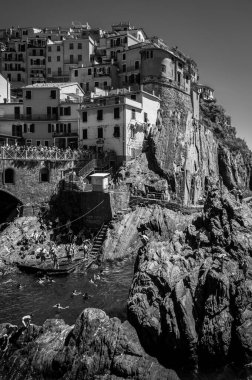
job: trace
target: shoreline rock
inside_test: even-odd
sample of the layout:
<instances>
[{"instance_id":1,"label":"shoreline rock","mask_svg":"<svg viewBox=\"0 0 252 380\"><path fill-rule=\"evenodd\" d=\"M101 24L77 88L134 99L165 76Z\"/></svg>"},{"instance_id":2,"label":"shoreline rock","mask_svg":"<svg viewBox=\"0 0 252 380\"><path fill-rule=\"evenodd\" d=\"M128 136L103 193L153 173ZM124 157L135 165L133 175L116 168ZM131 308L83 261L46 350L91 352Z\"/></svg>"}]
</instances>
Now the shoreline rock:
<instances>
[{"instance_id":1,"label":"shoreline rock","mask_svg":"<svg viewBox=\"0 0 252 380\"><path fill-rule=\"evenodd\" d=\"M123 323L117 318L110 318L101 309L87 308L79 315L74 326L67 326L63 320L46 320L42 327L30 327L30 331L24 330L17 340L12 338L8 350L0 354L0 375L2 380L62 379L66 380L89 379L126 379L156 380L160 379L169 380L180 380L174 371L162 367L155 358L150 357L141 346L135 329L127 321ZM0 325L0 338L5 330L5 325Z\"/></svg>"},{"instance_id":2,"label":"shoreline rock","mask_svg":"<svg viewBox=\"0 0 252 380\"><path fill-rule=\"evenodd\" d=\"M197 372L199 367L222 366L231 361L247 364L252 360L252 342L251 338L252 312L250 305L252 298L252 229L252 211L247 205L237 202L234 196L224 189L213 188L208 194L203 215L183 231L176 231L171 238L163 242L153 240L145 247L140 248L135 268L135 272L128 300L128 318L138 331L141 342L146 351L151 354L155 353L162 364L175 369L182 365Z\"/></svg>"}]
</instances>

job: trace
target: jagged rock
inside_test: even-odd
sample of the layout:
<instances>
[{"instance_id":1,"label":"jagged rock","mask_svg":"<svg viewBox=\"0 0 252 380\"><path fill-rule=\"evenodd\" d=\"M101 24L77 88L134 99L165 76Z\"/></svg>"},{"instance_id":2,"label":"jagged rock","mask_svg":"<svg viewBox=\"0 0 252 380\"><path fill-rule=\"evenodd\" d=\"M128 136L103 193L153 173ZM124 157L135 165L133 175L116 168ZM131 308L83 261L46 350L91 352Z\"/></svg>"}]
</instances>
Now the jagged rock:
<instances>
[{"instance_id":1,"label":"jagged rock","mask_svg":"<svg viewBox=\"0 0 252 380\"><path fill-rule=\"evenodd\" d=\"M252 222L252 211L247 205L237 202L234 196L230 194L224 188L220 191L216 186L209 192L202 217L194 221L193 225L186 228L182 236L176 235L167 241L159 242L152 240L147 247L139 250L135 272L128 300L128 317L139 333L143 345L148 352L152 353L156 352L158 357L167 366L178 367L184 365L197 371L198 365L210 366L221 365L231 360L246 363L252 362L252 345L251 336L252 312L250 305L252 298Z\"/></svg>"},{"instance_id":2,"label":"jagged rock","mask_svg":"<svg viewBox=\"0 0 252 380\"><path fill-rule=\"evenodd\" d=\"M135 329L127 322L122 323L116 318L109 318L102 310L89 308L83 311L78 318L74 326L68 326L61 320L47 320L41 329L35 327L29 332L25 332L29 339L23 340L22 344L12 340L7 351L0 356L0 375L2 380L28 380L63 379L67 380L88 379L148 379L153 380L157 379L180 380L173 370L166 369L159 364L157 360L147 355L141 346ZM34 335L34 329L41 332Z\"/></svg>"},{"instance_id":3,"label":"jagged rock","mask_svg":"<svg viewBox=\"0 0 252 380\"><path fill-rule=\"evenodd\" d=\"M154 204L147 207L136 206L135 210L128 212L124 215L122 215L121 220L112 222L107 233L107 237L103 245L103 255L104 259L111 259L120 258L136 252L141 245L141 241L139 232L147 229L152 236L159 240L166 240L172 235L177 228L181 230L190 224L195 215L187 216L184 215Z\"/></svg>"}]
</instances>

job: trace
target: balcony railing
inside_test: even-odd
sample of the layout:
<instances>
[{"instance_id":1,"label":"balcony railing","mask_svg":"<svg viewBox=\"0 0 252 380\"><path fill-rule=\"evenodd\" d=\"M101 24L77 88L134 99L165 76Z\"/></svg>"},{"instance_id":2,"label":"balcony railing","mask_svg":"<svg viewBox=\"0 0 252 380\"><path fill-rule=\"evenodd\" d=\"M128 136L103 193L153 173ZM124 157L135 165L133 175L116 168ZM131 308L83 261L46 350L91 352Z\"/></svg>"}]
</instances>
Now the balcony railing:
<instances>
[{"instance_id":1,"label":"balcony railing","mask_svg":"<svg viewBox=\"0 0 252 380\"><path fill-rule=\"evenodd\" d=\"M12 149L8 147L1 147L1 159L8 160L43 160L58 161L69 161L78 159L78 153L73 151L62 151L64 152L51 150L40 151L36 149L34 150L19 150L19 151L14 148Z\"/></svg>"},{"instance_id":2,"label":"balcony railing","mask_svg":"<svg viewBox=\"0 0 252 380\"><path fill-rule=\"evenodd\" d=\"M27 121L54 121L59 119L58 115L40 115L42 114L36 115L37 114L31 115L22 115L7 114L3 115L0 115L0 120L8 120Z\"/></svg>"},{"instance_id":3,"label":"balcony railing","mask_svg":"<svg viewBox=\"0 0 252 380\"><path fill-rule=\"evenodd\" d=\"M54 132L53 135L53 137L78 137L78 133L76 132Z\"/></svg>"}]
</instances>

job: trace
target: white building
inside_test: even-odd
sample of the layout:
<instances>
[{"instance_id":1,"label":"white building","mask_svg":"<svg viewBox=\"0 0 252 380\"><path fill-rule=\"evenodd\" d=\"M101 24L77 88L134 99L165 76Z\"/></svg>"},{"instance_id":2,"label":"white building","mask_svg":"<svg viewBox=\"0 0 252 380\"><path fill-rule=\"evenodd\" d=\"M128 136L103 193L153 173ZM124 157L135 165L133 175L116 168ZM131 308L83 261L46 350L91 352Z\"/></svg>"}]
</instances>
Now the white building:
<instances>
[{"instance_id":1,"label":"white building","mask_svg":"<svg viewBox=\"0 0 252 380\"><path fill-rule=\"evenodd\" d=\"M78 140L78 124L79 115L78 110L83 99L84 93L78 83L39 83L32 85L25 86L23 89L23 105L24 109L23 120L23 136L27 145L42 145L49 146L55 143L64 148L73 143L77 146Z\"/></svg>"},{"instance_id":2,"label":"white building","mask_svg":"<svg viewBox=\"0 0 252 380\"><path fill-rule=\"evenodd\" d=\"M157 116L157 112L160 107L160 99L156 96L142 90L133 92L125 89L108 92L108 96L103 96L91 98L89 102L81 106L80 131L80 143L85 147L89 147L95 152L115 152L118 164L124 161L134 157L141 152L145 135L152 126L156 124Z\"/></svg>"},{"instance_id":3,"label":"white building","mask_svg":"<svg viewBox=\"0 0 252 380\"><path fill-rule=\"evenodd\" d=\"M11 99L10 86L10 84L8 80L1 74L0 75L0 103L5 103L3 102L9 103Z\"/></svg>"}]
</instances>

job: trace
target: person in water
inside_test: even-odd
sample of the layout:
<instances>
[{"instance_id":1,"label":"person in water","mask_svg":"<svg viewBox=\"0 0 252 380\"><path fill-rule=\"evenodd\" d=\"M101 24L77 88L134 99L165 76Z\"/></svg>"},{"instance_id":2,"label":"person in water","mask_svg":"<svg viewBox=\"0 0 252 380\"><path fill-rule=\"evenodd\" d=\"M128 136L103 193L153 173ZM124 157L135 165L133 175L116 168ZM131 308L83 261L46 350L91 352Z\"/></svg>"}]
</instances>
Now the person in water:
<instances>
[{"instance_id":1,"label":"person in water","mask_svg":"<svg viewBox=\"0 0 252 380\"><path fill-rule=\"evenodd\" d=\"M86 291L83 295L83 300L88 300L89 296L87 292Z\"/></svg>"},{"instance_id":2,"label":"person in water","mask_svg":"<svg viewBox=\"0 0 252 380\"><path fill-rule=\"evenodd\" d=\"M75 289L72 293L72 296L77 296L81 294L81 292L79 292L76 290Z\"/></svg>"},{"instance_id":3,"label":"person in water","mask_svg":"<svg viewBox=\"0 0 252 380\"><path fill-rule=\"evenodd\" d=\"M61 303L58 303L56 304L52 307L56 307L59 311L59 309L68 309L69 307L70 306L66 306L64 307L59 304Z\"/></svg>"}]
</instances>

